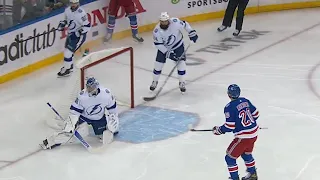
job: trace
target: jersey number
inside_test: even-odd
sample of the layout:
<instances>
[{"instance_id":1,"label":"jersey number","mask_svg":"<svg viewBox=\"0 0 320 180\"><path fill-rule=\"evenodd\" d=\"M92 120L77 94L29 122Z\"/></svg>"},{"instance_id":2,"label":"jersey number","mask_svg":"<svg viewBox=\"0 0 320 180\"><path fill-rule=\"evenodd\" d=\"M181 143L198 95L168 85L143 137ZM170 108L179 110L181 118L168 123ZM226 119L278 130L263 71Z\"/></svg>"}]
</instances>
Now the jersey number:
<instances>
[{"instance_id":1,"label":"jersey number","mask_svg":"<svg viewBox=\"0 0 320 180\"><path fill-rule=\"evenodd\" d=\"M252 116L251 112L249 108L246 108L246 109L239 112L239 118L241 118L241 125L242 123L243 127L247 127L251 125L253 124L251 123L255 123L255 121L253 117Z\"/></svg>"}]
</instances>

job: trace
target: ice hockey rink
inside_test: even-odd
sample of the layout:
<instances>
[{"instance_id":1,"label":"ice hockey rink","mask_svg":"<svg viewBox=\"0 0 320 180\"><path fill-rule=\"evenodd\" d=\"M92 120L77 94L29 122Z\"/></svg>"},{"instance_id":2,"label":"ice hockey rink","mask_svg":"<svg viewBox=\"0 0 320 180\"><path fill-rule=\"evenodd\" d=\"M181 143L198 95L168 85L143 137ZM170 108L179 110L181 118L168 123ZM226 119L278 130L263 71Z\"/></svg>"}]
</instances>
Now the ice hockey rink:
<instances>
[{"instance_id":1,"label":"ice hockey rink","mask_svg":"<svg viewBox=\"0 0 320 180\"><path fill-rule=\"evenodd\" d=\"M138 108L124 110L131 113L122 124L126 129L124 139L115 140L104 152L97 154L88 153L80 144L70 145L47 151L40 151L38 144L48 135L53 132L46 124L43 118L48 111L47 102L56 103L61 95L66 91L66 79L57 79L56 74L60 67L59 63L0 86L0 112L1 116L0 127L0 179L25 180L86 180L90 179L127 180L183 180L228 179L228 173L224 159L226 149L233 138L232 134L216 136L209 132L188 132L186 128L188 123L194 124L196 128L211 128L224 122L223 108L229 101L226 92L228 84L237 83L242 90L242 96L249 98L260 111L259 125L268 129L261 129L254 153L259 178L263 180L269 179L286 180L319 180L320 160L319 130L320 124L320 68L320 30L319 9L306 9L258 14L246 16L243 32L239 38L232 38L233 29L217 34L216 29L221 23L221 19L191 24L198 31L199 39L198 44L192 44L188 51L187 94L181 95L178 88L178 81L176 77L171 78L158 98L152 102L144 103L142 97L151 95L148 88L152 80L152 72L156 51L153 45L151 32L141 34L145 39L144 44L137 44L128 38L99 49L129 46L134 47L135 75L135 100ZM105 77L98 79L103 85L110 88L121 99L129 88L127 74L121 74L104 69L100 73ZM241 159L238 159L240 177L245 175L245 167ZM173 63L168 62L163 72L162 81L172 68ZM125 142L133 136L135 141L144 137L146 141ZM228 47L221 48L221 42ZM129 67L123 63L124 68ZM186 44L190 43L186 38Z\"/></svg>"}]
</instances>

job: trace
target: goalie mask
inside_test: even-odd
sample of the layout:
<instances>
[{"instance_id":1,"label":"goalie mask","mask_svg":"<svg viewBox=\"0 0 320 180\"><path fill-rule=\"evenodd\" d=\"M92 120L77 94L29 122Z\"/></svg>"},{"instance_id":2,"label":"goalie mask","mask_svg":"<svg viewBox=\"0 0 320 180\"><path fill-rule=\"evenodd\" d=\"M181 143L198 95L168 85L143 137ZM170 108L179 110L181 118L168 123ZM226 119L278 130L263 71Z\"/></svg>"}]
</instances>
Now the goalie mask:
<instances>
[{"instance_id":1,"label":"goalie mask","mask_svg":"<svg viewBox=\"0 0 320 180\"><path fill-rule=\"evenodd\" d=\"M96 96L98 94L99 90L99 82L93 77L89 77L88 79L87 77L86 86L86 91L88 92L89 96Z\"/></svg>"},{"instance_id":2,"label":"goalie mask","mask_svg":"<svg viewBox=\"0 0 320 180\"><path fill-rule=\"evenodd\" d=\"M162 12L160 16L160 28L164 30L168 29L170 23L169 20L170 18L168 14L166 13L168 12Z\"/></svg>"}]
</instances>

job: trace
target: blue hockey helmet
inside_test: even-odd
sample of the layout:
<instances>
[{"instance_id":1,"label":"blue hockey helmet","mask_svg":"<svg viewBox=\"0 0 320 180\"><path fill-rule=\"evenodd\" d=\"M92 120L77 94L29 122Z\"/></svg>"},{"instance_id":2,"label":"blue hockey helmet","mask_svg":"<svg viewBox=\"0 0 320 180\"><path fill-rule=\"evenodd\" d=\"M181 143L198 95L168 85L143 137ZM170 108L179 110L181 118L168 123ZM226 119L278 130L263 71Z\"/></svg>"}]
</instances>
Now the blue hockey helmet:
<instances>
[{"instance_id":1,"label":"blue hockey helmet","mask_svg":"<svg viewBox=\"0 0 320 180\"><path fill-rule=\"evenodd\" d=\"M229 85L228 89L228 93L229 97L233 99L237 99L240 95L240 93L241 91L239 86L235 84L230 84L232 85Z\"/></svg>"},{"instance_id":2,"label":"blue hockey helmet","mask_svg":"<svg viewBox=\"0 0 320 180\"><path fill-rule=\"evenodd\" d=\"M89 95L95 95L97 93L99 86L99 82L93 77L88 77L86 80L86 91L87 91Z\"/></svg>"}]
</instances>

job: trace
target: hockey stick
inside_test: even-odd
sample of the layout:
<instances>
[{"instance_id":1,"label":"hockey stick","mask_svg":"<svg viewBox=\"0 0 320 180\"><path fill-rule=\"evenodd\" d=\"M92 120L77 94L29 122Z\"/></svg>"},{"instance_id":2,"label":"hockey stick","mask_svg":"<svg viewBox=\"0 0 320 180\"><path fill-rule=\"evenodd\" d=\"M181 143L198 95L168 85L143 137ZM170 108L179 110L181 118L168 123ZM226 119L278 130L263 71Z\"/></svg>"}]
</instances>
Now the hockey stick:
<instances>
[{"instance_id":1,"label":"hockey stick","mask_svg":"<svg viewBox=\"0 0 320 180\"><path fill-rule=\"evenodd\" d=\"M213 129L195 129L191 128L190 131L196 132L200 132L213 131ZM269 128L263 127L258 128L261 129L267 129Z\"/></svg>"},{"instance_id":2,"label":"hockey stick","mask_svg":"<svg viewBox=\"0 0 320 180\"><path fill-rule=\"evenodd\" d=\"M161 92L169 79L172 75L174 71L178 65L181 60L181 59L186 53L190 46L190 44L189 44L183 53L178 59L177 63L176 64L173 68L169 74L166 78L164 82L161 87L160 87L158 91L154 96L150 97L145 97L143 98L145 102L146 101L151 101L157 98L157 97Z\"/></svg>"},{"instance_id":3,"label":"hockey stick","mask_svg":"<svg viewBox=\"0 0 320 180\"><path fill-rule=\"evenodd\" d=\"M74 135L81 143L88 151L92 153L99 152L100 152L100 151L102 148L103 147L99 148L93 148L90 144L86 142L80 134L80 133L77 132L77 130L75 130L73 135L72 136ZM52 105L48 102L47 104L54 112L61 120L66 122L64 118L58 113Z\"/></svg>"}]
</instances>

